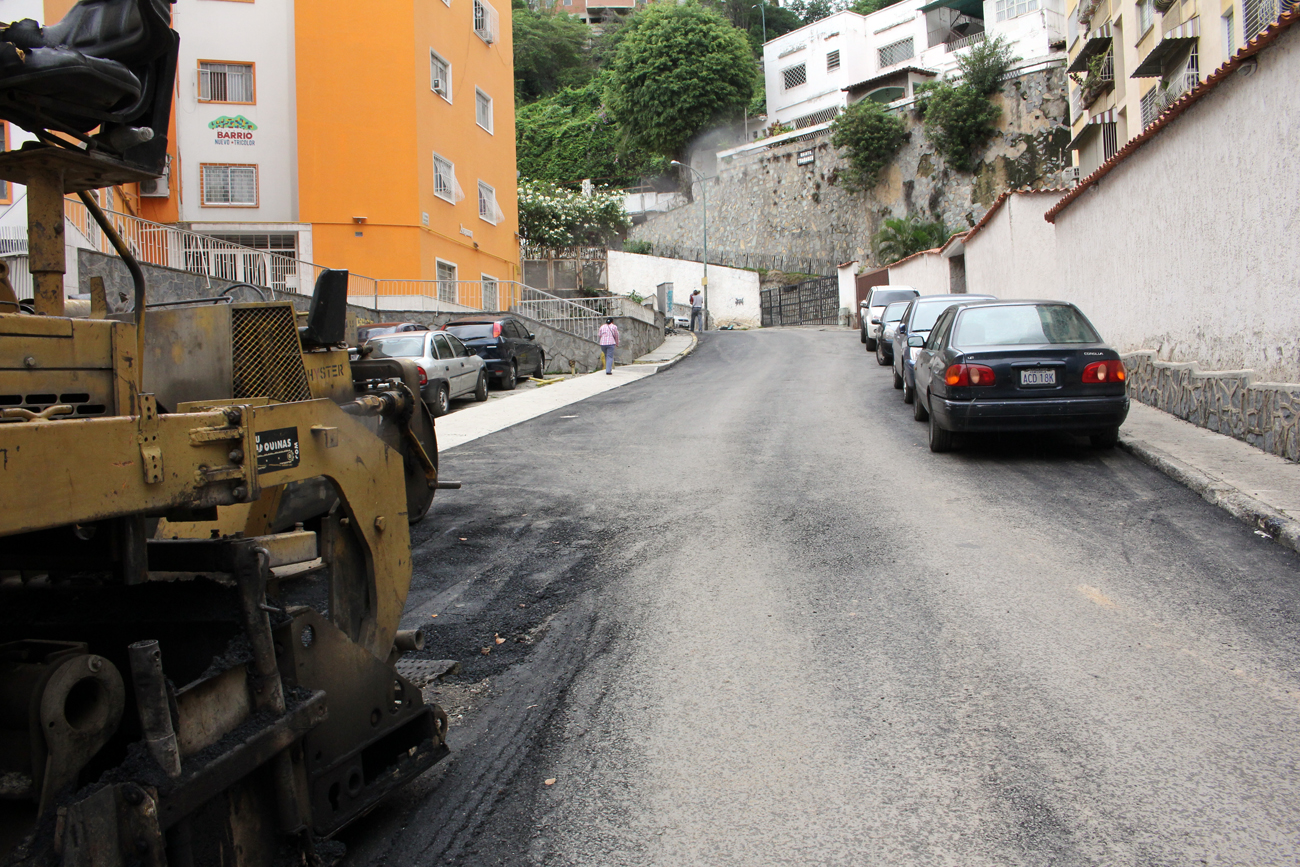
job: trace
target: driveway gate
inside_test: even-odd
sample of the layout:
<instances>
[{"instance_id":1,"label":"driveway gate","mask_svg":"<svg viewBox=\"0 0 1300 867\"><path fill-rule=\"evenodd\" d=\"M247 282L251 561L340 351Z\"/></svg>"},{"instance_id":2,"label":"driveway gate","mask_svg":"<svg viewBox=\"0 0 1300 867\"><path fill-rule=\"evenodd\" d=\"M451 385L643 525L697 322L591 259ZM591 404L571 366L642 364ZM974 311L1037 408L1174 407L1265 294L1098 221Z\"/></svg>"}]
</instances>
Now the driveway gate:
<instances>
[{"instance_id":1,"label":"driveway gate","mask_svg":"<svg viewBox=\"0 0 1300 867\"><path fill-rule=\"evenodd\" d=\"M787 325L834 325L838 323L839 301L838 277L823 277L788 286L761 290L761 323L763 327Z\"/></svg>"}]
</instances>

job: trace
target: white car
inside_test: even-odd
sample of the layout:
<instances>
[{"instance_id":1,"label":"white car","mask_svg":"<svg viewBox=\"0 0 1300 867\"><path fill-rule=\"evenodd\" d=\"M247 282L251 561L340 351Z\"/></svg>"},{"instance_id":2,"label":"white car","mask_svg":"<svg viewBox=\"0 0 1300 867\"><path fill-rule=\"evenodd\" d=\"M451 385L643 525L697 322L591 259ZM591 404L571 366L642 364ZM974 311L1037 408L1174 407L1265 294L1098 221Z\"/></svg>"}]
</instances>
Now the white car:
<instances>
[{"instance_id":1,"label":"white car","mask_svg":"<svg viewBox=\"0 0 1300 867\"><path fill-rule=\"evenodd\" d=\"M860 305L860 322L861 340L868 352L875 352L881 331L881 316L888 305L897 301L909 301L920 295L919 291L911 287L895 285L873 286Z\"/></svg>"},{"instance_id":2,"label":"white car","mask_svg":"<svg viewBox=\"0 0 1300 867\"><path fill-rule=\"evenodd\" d=\"M468 350L456 335L440 332L394 334L373 338L364 344L372 358L405 358L416 363L419 374L422 397L435 418L448 412L451 399L472 395L478 401L488 400L487 377L484 360Z\"/></svg>"}]
</instances>

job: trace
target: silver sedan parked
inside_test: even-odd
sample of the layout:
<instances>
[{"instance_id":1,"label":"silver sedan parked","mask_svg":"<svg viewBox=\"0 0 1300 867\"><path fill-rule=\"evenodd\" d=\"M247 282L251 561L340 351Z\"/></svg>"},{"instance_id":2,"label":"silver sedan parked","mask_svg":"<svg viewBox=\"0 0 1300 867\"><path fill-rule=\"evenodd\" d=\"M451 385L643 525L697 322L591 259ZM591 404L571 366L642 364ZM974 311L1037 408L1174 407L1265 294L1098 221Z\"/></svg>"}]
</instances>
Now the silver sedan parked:
<instances>
[{"instance_id":1,"label":"silver sedan parked","mask_svg":"<svg viewBox=\"0 0 1300 867\"><path fill-rule=\"evenodd\" d=\"M470 352L458 338L444 332L421 332L377 337L367 342L364 347L372 358L400 358L412 360L417 366L420 379L421 395L434 417L444 415L449 409L450 400L471 395L478 401L484 401L488 398L487 379L483 359Z\"/></svg>"}]
</instances>

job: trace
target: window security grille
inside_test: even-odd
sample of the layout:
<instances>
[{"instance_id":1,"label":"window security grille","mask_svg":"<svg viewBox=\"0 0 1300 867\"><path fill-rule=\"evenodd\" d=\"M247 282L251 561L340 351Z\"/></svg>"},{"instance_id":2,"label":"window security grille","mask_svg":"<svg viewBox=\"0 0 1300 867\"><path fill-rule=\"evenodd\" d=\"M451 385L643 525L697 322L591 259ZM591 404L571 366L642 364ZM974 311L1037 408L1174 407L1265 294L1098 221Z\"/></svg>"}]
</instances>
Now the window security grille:
<instances>
[{"instance_id":1,"label":"window security grille","mask_svg":"<svg viewBox=\"0 0 1300 867\"><path fill-rule=\"evenodd\" d=\"M1224 56L1230 56L1235 52L1237 45L1235 40L1234 17L1234 13L1231 9L1222 16L1223 24L1223 33L1224 39L1223 44Z\"/></svg>"},{"instance_id":2,"label":"window security grille","mask_svg":"<svg viewBox=\"0 0 1300 867\"><path fill-rule=\"evenodd\" d=\"M486 311L495 311L499 309L499 302L498 281L494 278L486 274L482 274L482 309Z\"/></svg>"},{"instance_id":3,"label":"window security grille","mask_svg":"<svg viewBox=\"0 0 1300 867\"><path fill-rule=\"evenodd\" d=\"M840 51L837 49L829 52L828 51L826 60L827 64L827 70L831 71L839 68L841 64L840 59Z\"/></svg>"},{"instance_id":4,"label":"window security grille","mask_svg":"<svg viewBox=\"0 0 1300 867\"><path fill-rule=\"evenodd\" d=\"M203 165L203 205L226 205L257 206L257 166Z\"/></svg>"},{"instance_id":5,"label":"window security grille","mask_svg":"<svg viewBox=\"0 0 1300 867\"><path fill-rule=\"evenodd\" d=\"M1162 89L1157 86L1143 96L1140 103L1143 129L1155 121L1164 108L1164 103Z\"/></svg>"},{"instance_id":6,"label":"window security grille","mask_svg":"<svg viewBox=\"0 0 1300 867\"><path fill-rule=\"evenodd\" d=\"M480 181L478 185L479 213L480 218L495 225L503 219L504 215L497 203L494 187Z\"/></svg>"},{"instance_id":7,"label":"window security grille","mask_svg":"<svg viewBox=\"0 0 1300 867\"><path fill-rule=\"evenodd\" d=\"M913 58L915 54L913 38L908 38L878 48L878 63L880 68L889 67Z\"/></svg>"},{"instance_id":8,"label":"window security grille","mask_svg":"<svg viewBox=\"0 0 1300 867\"><path fill-rule=\"evenodd\" d=\"M783 75L784 89L788 90L806 83L807 79L806 70L806 62L783 70Z\"/></svg>"},{"instance_id":9,"label":"window security grille","mask_svg":"<svg viewBox=\"0 0 1300 867\"><path fill-rule=\"evenodd\" d=\"M1106 161L1114 157L1118 150L1117 133L1117 124L1113 122L1101 124L1102 128L1103 161Z\"/></svg>"},{"instance_id":10,"label":"window security grille","mask_svg":"<svg viewBox=\"0 0 1300 867\"><path fill-rule=\"evenodd\" d=\"M452 87L451 76L451 68L449 63L439 56L431 51L430 55L431 61L431 87L433 91L449 101L451 100Z\"/></svg>"},{"instance_id":11,"label":"window security grille","mask_svg":"<svg viewBox=\"0 0 1300 867\"><path fill-rule=\"evenodd\" d=\"M1242 38L1247 41L1253 38L1280 16L1281 12L1289 10L1294 4L1285 0L1243 0L1243 29Z\"/></svg>"},{"instance_id":12,"label":"window security grille","mask_svg":"<svg viewBox=\"0 0 1300 867\"><path fill-rule=\"evenodd\" d=\"M199 97L200 101L244 103L254 103L253 64L201 62L199 66Z\"/></svg>"},{"instance_id":13,"label":"window security grille","mask_svg":"<svg viewBox=\"0 0 1300 867\"><path fill-rule=\"evenodd\" d=\"M439 260L436 265L436 276L438 283L438 297L441 302L457 303L457 265Z\"/></svg>"},{"instance_id":14,"label":"window security grille","mask_svg":"<svg viewBox=\"0 0 1300 867\"><path fill-rule=\"evenodd\" d=\"M830 107L795 119L792 124L795 129L803 129L811 126L828 122L835 119L841 111L840 107Z\"/></svg>"},{"instance_id":15,"label":"window security grille","mask_svg":"<svg viewBox=\"0 0 1300 867\"><path fill-rule=\"evenodd\" d=\"M493 132L493 102L491 97L481 91L476 89L476 121L478 125L489 132Z\"/></svg>"},{"instance_id":16,"label":"window security grille","mask_svg":"<svg viewBox=\"0 0 1300 867\"><path fill-rule=\"evenodd\" d=\"M996 21L1003 21L1026 14L1039 8L1039 0L997 0L995 8Z\"/></svg>"},{"instance_id":17,"label":"window security grille","mask_svg":"<svg viewBox=\"0 0 1300 867\"><path fill-rule=\"evenodd\" d=\"M495 9L484 0L474 0L474 32L487 43L492 43L496 41L497 25L497 14Z\"/></svg>"},{"instance_id":18,"label":"window security grille","mask_svg":"<svg viewBox=\"0 0 1300 867\"><path fill-rule=\"evenodd\" d=\"M1153 0L1139 0L1136 6L1138 22L1138 29L1139 35L1144 34L1152 27L1154 10L1153 5ZM1275 0L1268 0L1268 2L1275 2Z\"/></svg>"},{"instance_id":19,"label":"window security grille","mask_svg":"<svg viewBox=\"0 0 1300 867\"><path fill-rule=\"evenodd\" d=\"M435 195L453 204L462 200L464 196L455 176L454 163L435 153L433 157L434 167Z\"/></svg>"}]
</instances>

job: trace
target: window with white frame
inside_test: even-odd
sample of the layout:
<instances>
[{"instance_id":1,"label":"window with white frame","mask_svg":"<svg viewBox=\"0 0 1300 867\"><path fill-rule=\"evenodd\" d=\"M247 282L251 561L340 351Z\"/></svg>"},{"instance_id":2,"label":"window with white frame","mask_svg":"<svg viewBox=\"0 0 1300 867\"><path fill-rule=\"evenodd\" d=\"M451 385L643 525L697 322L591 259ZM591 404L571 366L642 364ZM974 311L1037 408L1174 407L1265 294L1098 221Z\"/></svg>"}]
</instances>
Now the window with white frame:
<instances>
[{"instance_id":1,"label":"window with white frame","mask_svg":"<svg viewBox=\"0 0 1300 867\"><path fill-rule=\"evenodd\" d=\"M1008 20L1037 10L1039 6L1039 0L996 0L995 9L995 21L1001 21Z\"/></svg>"},{"instance_id":2,"label":"window with white frame","mask_svg":"<svg viewBox=\"0 0 1300 867\"><path fill-rule=\"evenodd\" d=\"M495 311L499 309L499 284L497 278L491 276L487 274L481 274L482 298L482 309L485 311Z\"/></svg>"},{"instance_id":3,"label":"window with white frame","mask_svg":"<svg viewBox=\"0 0 1300 867\"><path fill-rule=\"evenodd\" d=\"M202 164L201 168L203 206L227 206L256 207L258 203L258 168L254 165Z\"/></svg>"},{"instance_id":4,"label":"window with white frame","mask_svg":"<svg viewBox=\"0 0 1300 867\"><path fill-rule=\"evenodd\" d=\"M807 80L806 63L802 63L795 66L783 70L783 77L784 89L788 90L805 84Z\"/></svg>"},{"instance_id":5,"label":"window with white frame","mask_svg":"<svg viewBox=\"0 0 1300 867\"><path fill-rule=\"evenodd\" d=\"M478 125L490 133L493 132L493 102L492 98L480 89L476 88L476 121Z\"/></svg>"},{"instance_id":6,"label":"window with white frame","mask_svg":"<svg viewBox=\"0 0 1300 867\"><path fill-rule=\"evenodd\" d=\"M838 48L827 53L826 57L827 71L831 71L839 68L841 64L840 57L840 51Z\"/></svg>"},{"instance_id":7,"label":"window with white frame","mask_svg":"<svg viewBox=\"0 0 1300 867\"><path fill-rule=\"evenodd\" d=\"M497 203L495 190L491 185L479 180L478 185L479 213L480 218L495 225L500 222L504 215Z\"/></svg>"},{"instance_id":8,"label":"window with white frame","mask_svg":"<svg viewBox=\"0 0 1300 867\"><path fill-rule=\"evenodd\" d=\"M474 25L474 32L487 43L494 43L497 38L497 11L485 0L473 0Z\"/></svg>"},{"instance_id":9,"label":"window with white frame","mask_svg":"<svg viewBox=\"0 0 1300 867\"><path fill-rule=\"evenodd\" d=\"M254 66L250 63L236 63L199 61L199 100L205 102L254 104Z\"/></svg>"},{"instance_id":10,"label":"window with white frame","mask_svg":"<svg viewBox=\"0 0 1300 867\"><path fill-rule=\"evenodd\" d=\"M437 260L436 265L436 277L438 285L438 297L441 302L457 303L457 266L453 263Z\"/></svg>"},{"instance_id":11,"label":"window with white frame","mask_svg":"<svg viewBox=\"0 0 1300 867\"><path fill-rule=\"evenodd\" d=\"M454 164L449 160L435 152L433 156L434 170L434 192L436 196L454 204L463 198L463 194L455 176Z\"/></svg>"},{"instance_id":12,"label":"window with white frame","mask_svg":"<svg viewBox=\"0 0 1300 867\"><path fill-rule=\"evenodd\" d=\"M1234 11L1231 7L1222 17L1223 25L1223 51L1225 58L1230 57L1235 53L1236 45L1236 41L1234 23Z\"/></svg>"},{"instance_id":13,"label":"window with white frame","mask_svg":"<svg viewBox=\"0 0 1300 867\"><path fill-rule=\"evenodd\" d=\"M1150 30L1153 25L1154 10L1153 5L1153 0L1138 0L1136 7L1138 23L1138 38L1140 39Z\"/></svg>"},{"instance_id":14,"label":"window with white frame","mask_svg":"<svg viewBox=\"0 0 1300 867\"><path fill-rule=\"evenodd\" d=\"M431 75L431 89L450 103L452 100L451 64L431 49L430 53Z\"/></svg>"},{"instance_id":15,"label":"window with white frame","mask_svg":"<svg viewBox=\"0 0 1300 867\"><path fill-rule=\"evenodd\" d=\"M881 69L898 64L915 57L915 50L913 38L909 37L878 48L878 64Z\"/></svg>"}]
</instances>

